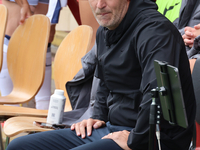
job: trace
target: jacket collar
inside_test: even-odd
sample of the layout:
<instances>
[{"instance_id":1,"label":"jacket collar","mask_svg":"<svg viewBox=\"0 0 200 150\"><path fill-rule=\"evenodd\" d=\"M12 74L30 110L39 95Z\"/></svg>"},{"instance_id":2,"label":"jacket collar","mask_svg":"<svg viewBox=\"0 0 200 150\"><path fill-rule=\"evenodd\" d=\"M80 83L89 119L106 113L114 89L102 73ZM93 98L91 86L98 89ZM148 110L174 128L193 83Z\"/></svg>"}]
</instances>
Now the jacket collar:
<instances>
[{"instance_id":1,"label":"jacket collar","mask_svg":"<svg viewBox=\"0 0 200 150\"><path fill-rule=\"evenodd\" d=\"M106 44L106 46L111 46L113 44L117 43L119 40L127 30L130 26L131 24L134 25L134 20L137 15L141 12L146 9L157 9L157 6L154 1L153 3L151 0L130 0L130 1L129 7L127 13L120 24L119 25L115 30L108 30L105 26L104 29L104 36Z\"/></svg>"}]
</instances>

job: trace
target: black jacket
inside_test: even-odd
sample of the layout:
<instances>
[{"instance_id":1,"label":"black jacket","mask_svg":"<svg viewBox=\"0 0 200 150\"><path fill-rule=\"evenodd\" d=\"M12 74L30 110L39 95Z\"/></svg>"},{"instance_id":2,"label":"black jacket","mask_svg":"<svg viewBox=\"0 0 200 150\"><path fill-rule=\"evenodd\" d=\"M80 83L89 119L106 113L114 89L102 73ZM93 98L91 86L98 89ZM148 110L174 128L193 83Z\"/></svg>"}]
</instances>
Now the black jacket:
<instances>
[{"instance_id":1,"label":"black jacket","mask_svg":"<svg viewBox=\"0 0 200 150\"><path fill-rule=\"evenodd\" d=\"M189 146L192 135L195 115L195 101L188 59L187 56L182 38L175 26L157 11L157 5L149 0L131 0L127 14L118 27L114 30L109 30L103 27L99 27L96 40L97 44L97 59L98 57L97 68L95 74L100 80L100 84L97 91L96 100L94 107L93 118L112 122L110 124L134 127L129 136L128 143L129 147L135 150L148 150L149 114L149 107L151 103L151 89L157 87L156 78L153 62L155 60L165 61L179 69L180 77L189 125L187 129L177 126L172 126L166 121L162 119L161 122L161 136L162 150L166 149L171 150L187 150Z\"/></svg>"},{"instance_id":2,"label":"black jacket","mask_svg":"<svg viewBox=\"0 0 200 150\"><path fill-rule=\"evenodd\" d=\"M96 57L95 53L96 49L96 46L92 46L94 47L81 59L82 65L82 67L72 80L67 82L66 84L66 88L71 105L73 110L71 111L64 112L63 117L63 124L70 125L74 123L82 121L83 119L87 119L90 118L93 110L93 105L95 101L96 90L99 83L98 79L94 77L94 72L96 65Z\"/></svg>"}]
</instances>

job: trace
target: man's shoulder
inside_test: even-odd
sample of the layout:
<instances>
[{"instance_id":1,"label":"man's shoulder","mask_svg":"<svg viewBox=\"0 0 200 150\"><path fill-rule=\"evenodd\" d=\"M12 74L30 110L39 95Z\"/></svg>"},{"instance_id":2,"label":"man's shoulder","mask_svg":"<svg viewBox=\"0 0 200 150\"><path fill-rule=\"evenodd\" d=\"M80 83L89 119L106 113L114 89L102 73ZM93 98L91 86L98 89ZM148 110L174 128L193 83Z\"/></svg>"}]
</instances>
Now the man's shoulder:
<instances>
[{"instance_id":1,"label":"man's shoulder","mask_svg":"<svg viewBox=\"0 0 200 150\"><path fill-rule=\"evenodd\" d=\"M153 10L146 10L142 12L141 12L134 21L136 22L137 26L137 27L141 28L145 30L146 29L148 30L150 28L154 29L158 29L157 32L163 32L165 30L172 30L170 29L176 30L176 28L171 21L170 21L164 16L157 11ZM136 23L132 23L134 24ZM134 29L134 25L133 26Z\"/></svg>"},{"instance_id":2,"label":"man's shoulder","mask_svg":"<svg viewBox=\"0 0 200 150\"><path fill-rule=\"evenodd\" d=\"M154 14L155 11L148 10L148 15L144 12L141 13L140 16L138 16L139 23L137 24L137 28L135 28L135 30L138 35L137 34L137 39L145 40L148 39L157 39L157 37L160 37L162 39L166 39L166 40L173 37L178 43L182 43L182 38L179 32L172 22L168 20L168 19L158 12ZM134 27L135 26L131 27L134 28Z\"/></svg>"},{"instance_id":3,"label":"man's shoulder","mask_svg":"<svg viewBox=\"0 0 200 150\"><path fill-rule=\"evenodd\" d=\"M167 18L158 12L155 14L154 15L152 11L151 16L149 14L149 20L148 18L149 22L153 23L157 23L159 27L162 27L164 29L176 30L177 32L175 33L179 33L177 29L171 21Z\"/></svg>"}]
</instances>

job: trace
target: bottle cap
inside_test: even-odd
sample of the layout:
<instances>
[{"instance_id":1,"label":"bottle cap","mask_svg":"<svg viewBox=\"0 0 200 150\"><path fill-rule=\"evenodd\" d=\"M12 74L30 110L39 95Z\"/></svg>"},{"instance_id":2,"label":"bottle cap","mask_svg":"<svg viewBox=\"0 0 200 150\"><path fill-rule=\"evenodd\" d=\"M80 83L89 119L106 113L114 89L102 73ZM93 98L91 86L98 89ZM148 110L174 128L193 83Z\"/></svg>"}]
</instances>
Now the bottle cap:
<instances>
[{"instance_id":1,"label":"bottle cap","mask_svg":"<svg viewBox=\"0 0 200 150\"><path fill-rule=\"evenodd\" d=\"M64 95L64 91L59 89L55 89L54 93L60 95Z\"/></svg>"}]
</instances>

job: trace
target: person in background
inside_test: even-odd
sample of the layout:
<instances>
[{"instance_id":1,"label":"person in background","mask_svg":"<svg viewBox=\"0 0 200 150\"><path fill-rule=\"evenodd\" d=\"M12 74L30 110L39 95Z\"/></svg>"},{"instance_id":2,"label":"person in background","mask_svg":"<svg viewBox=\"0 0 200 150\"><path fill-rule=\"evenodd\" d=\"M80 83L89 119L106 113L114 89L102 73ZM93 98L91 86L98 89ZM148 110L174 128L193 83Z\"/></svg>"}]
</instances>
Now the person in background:
<instances>
[{"instance_id":1,"label":"person in background","mask_svg":"<svg viewBox=\"0 0 200 150\"><path fill-rule=\"evenodd\" d=\"M67 0L50 0L49 5L47 16L50 19L51 23L55 25L59 20L59 14L62 7L66 7L68 5L78 24L81 25L88 25L92 27L93 29L93 34L90 48L91 50L94 45L96 37L96 32L99 26L99 25L93 15L89 5L88 0L72 0L68 2ZM20 23L23 23L27 17L29 17L31 14L30 8L28 4L27 0L16 0L16 2L20 5L21 9L21 14ZM54 35L52 34L51 34L52 36ZM23 6L22 4L23 1Z\"/></svg>"},{"instance_id":2,"label":"person in background","mask_svg":"<svg viewBox=\"0 0 200 150\"><path fill-rule=\"evenodd\" d=\"M166 17L172 22L179 17L179 11L181 6L182 0L157 0L156 3L158 6L158 11Z\"/></svg>"},{"instance_id":3,"label":"person in background","mask_svg":"<svg viewBox=\"0 0 200 150\"><path fill-rule=\"evenodd\" d=\"M200 0L182 0L182 2L179 14L179 18L176 19L173 23L177 28L183 37L184 38L186 38L182 35L184 35L186 30L188 30L188 28L193 28L195 30L194 26L199 24L200 22L200 11L199 13L200 7ZM189 59L192 59L198 57L198 51L196 51L193 47L192 49L192 45L191 45L186 42L185 41L186 45L186 49L187 53ZM194 36L193 39L195 38Z\"/></svg>"},{"instance_id":4,"label":"person in background","mask_svg":"<svg viewBox=\"0 0 200 150\"><path fill-rule=\"evenodd\" d=\"M184 42L186 46L187 47L191 49L188 51L187 52L189 58L192 59L197 59L200 55L200 24L197 25L193 26L195 27L190 27L188 26L184 28L184 33L182 37L183 37Z\"/></svg>"}]
</instances>

